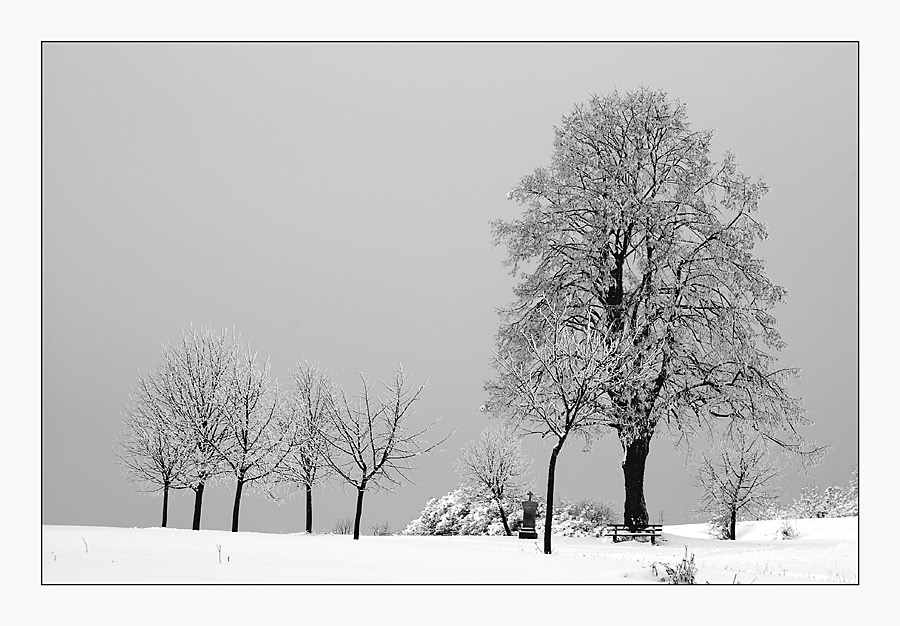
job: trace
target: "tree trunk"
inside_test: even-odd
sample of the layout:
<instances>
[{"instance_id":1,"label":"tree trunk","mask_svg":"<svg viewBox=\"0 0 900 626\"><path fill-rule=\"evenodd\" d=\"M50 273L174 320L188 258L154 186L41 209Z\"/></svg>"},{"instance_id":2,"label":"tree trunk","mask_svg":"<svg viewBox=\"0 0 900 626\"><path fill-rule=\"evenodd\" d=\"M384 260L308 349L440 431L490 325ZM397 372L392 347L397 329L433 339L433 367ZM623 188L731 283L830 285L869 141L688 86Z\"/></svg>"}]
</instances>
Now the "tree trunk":
<instances>
[{"instance_id":1,"label":"tree trunk","mask_svg":"<svg viewBox=\"0 0 900 626\"><path fill-rule=\"evenodd\" d=\"M362 488L358 488L358 494L356 511L355 518L353 539L358 541L360 534L360 525L362 512L363 500L364 493L365 487L360 487Z\"/></svg>"},{"instance_id":2,"label":"tree trunk","mask_svg":"<svg viewBox=\"0 0 900 626\"><path fill-rule=\"evenodd\" d=\"M313 519L312 515L313 511L312 504L312 490L310 485L305 485L306 495L306 532L310 534L312 533L312 523Z\"/></svg>"},{"instance_id":3,"label":"tree trunk","mask_svg":"<svg viewBox=\"0 0 900 626\"><path fill-rule=\"evenodd\" d=\"M233 507L232 526L232 532L238 532L239 518L240 503L244 482L243 477L238 477L237 482Z\"/></svg>"},{"instance_id":4,"label":"tree trunk","mask_svg":"<svg viewBox=\"0 0 900 626\"><path fill-rule=\"evenodd\" d=\"M192 530L199 530L200 526L201 512L203 493L205 485L201 481L198 486L194 488L195 496Z\"/></svg>"},{"instance_id":5,"label":"tree trunk","mask_svg":"<svg viewBox=\"0 0 900 626\"><path fill-rule=\"evenodd\" d=\"M549 463L546 502L546 510L544 532L544 554L551 554L552 515L553 509L554 486L555 480L555 468L558 456L565 439L559 441L552 451Z\"/></svg>"},{"instance_id":6,"label":"tree trunk","mask_svg":"<svg viewBox=\"0 0 900 626\"><path fill-rule=\"evenodd\" d=\"M731 540L736 540L736 510L732 509L730 515L729 538Z\"/></svg>"},{"instance_id":7,"label":"tree trunk","mask_svg":"<svg viewBox=\"0 0 900 626\"><path fill-rule=\"evenodd\" d=\"M649 517L644 496L644 481L645 465L648 454L651 435L647 435L633 441L626 446L625 457L622 464L624 474L625 486L624 523L631 529L645 527L649 522Z\"/></svg>"},{"instance_id":8,"label":"tree trunk","mask_svg":"<svg viewBox=\"0 0 900 626\"><path fill-rule=\"evenodd\" d=\"M500 501L497 501L499 511L505 532L506 536L511 536L512 534L508 524L507 516L504 510Z\"/></svg>"},{"instance_id":9,"label":"tree trunk","mask_svg":"<svg viewBox=\"0 0 900 626\"><path fill-rule=\"evenodd\" d=\"M164 529L167 525L167 514L168 506L169 490L169 486L167 482L164 486L163 498L162 513L162 520L161 525Z\"/></svg>"}]
</instances>

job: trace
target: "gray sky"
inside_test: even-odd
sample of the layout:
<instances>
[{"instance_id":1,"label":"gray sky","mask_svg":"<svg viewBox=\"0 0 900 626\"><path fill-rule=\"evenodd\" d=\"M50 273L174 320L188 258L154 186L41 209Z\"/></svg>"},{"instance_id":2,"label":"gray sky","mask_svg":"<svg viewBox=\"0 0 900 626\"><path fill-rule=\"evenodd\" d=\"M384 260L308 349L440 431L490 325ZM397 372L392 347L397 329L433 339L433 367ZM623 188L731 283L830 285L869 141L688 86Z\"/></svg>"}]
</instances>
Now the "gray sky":
<instances>
[{"instance_id":1,"label":"gray sky","mask_svg":"<svg viewBox=\"0 0 900 626\"><path fill-rule=\"evenodd\" d=\"M127 526L158 525L161 500L135 493L113 462L113 445L130 387L139 371L157 364L161 345L192 323L233 327L263 355L269 355L278 379L300 359L318 360L354 389L356 371L386 378L401 360L414 382L430 380L418 412L422 421L442 417L434 436L457 432L411 476L419 484L365 497L363 529L387 520L398 531L420 511L427 499L445 494L459 483L451 468L460 448L489 424L479 409L498 320L494 309L510 301L512 280L501 265L505 250L492 247L488 221L520 212L505 194L521 176L550 161L554 123L591 94L650 85L686 102L695 128L717 128L714 151L733 150L743 171L770 184L759 215L769 226L769 239L758 248L773 278L789 295L776 314L787 347L781 360L804 371L796 390L816 424L805 434L834 450L808 477L790 472L783 487L792 498L803 484L845 484L858 457L858 163L857 48L853 45L454 44L52 45L42 47L42 523ZM557 494L606 500L620 511L623 499L619 444L609 435L586 454L570 443L557 466ZM653 519L664 509L666 522L690 521L696 498L685 464L659 432L654 439L646 476L646 500ZM303 529L302 496L279 507L251 493L242 500L241 529L289 533ZM338 517L352 517L355 497L336 484L316 494L316 531L329 531ZM204 497L203 528L229 529L232 486L218 486ZM538 492L544 492L549 448L528 440ZM170 503L170 526L190 527L192 499L182 492Z\"/></svg>"}]
</instances>

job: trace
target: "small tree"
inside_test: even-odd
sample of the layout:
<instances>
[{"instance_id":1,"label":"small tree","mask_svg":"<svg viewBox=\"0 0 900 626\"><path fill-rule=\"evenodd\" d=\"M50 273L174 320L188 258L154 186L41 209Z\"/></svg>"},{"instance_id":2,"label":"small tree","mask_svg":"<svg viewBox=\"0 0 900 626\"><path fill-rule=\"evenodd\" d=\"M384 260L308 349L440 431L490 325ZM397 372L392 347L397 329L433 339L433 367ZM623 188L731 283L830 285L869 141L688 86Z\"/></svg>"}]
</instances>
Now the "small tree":
<instances>
[{"instance_id":1,"label":"small tree","mask_svg":"<svg viewBox=\"0 0 900 626\"><path fill-rule=\"evenodd\" d=\"M512 535L508 522L507 514L504 508L504 502L522 497L526 485L523 480L531 465L522 454L520 442L513 429L507 422L499 427L485 429L477 441L471 442L464 447L456 465L457 472L464 479L464 487L478 500L495 502L498 509L506 536Z\"/></svg>"},{"instance_id":2,"label":"small tree","mask_svg":"<svg viewBox=\"0 0 900 626\"><path fill-rule=\"evenodd\" d=\"M158 372L149 371L139 377L130 397L123 419L125 433L118 442L116 454L125 476L140 485L142 490L148 492L162 492L163 498L161 527L167 527L169 489L185 489L186 464L191 450L177 437L172 435L173 416L154 391L156 384L150 381Z\"/></svg>"},{"instance_id":3,"label":"small tree","mask_svg":"<svg viewBox=\"0 0 900 626\"><path fill-rule=\"evenodd\" d=\"M256 362L256 354L248 352L232 363L230 386L231 394L229 411L223 417L221 427L222 438L211 440L211 445L215 446L227 471L236 481L231 532L238 532L241 497L245 486L251 486L270 477L280 466L289 452L289 446L292 436L287 424L278 419L278 384L271 380L268 360L260 367Z\"/></svg>"},{"instance_id":4,"label":"small tree","mask_svg":"<svg viewBox=\"0 0 900 626\"><path fill-rule=\"evenodd\" d=\"M192 328L183 333L180 343L174 345L168 344L163 348L163 362L157 371L157 375L149 379L154 394L172 417L172 428L168 431L177 446L184 446L190 450L184 469L184 481L195 493L195 499L192 529L199 530L204 489L208 482L220 475L223 469L220 451L227 433L226 427L233 405L233 372L240 350L240 340L226 330L216 331L211 328Z\"/></svg>"},{"instance_id":5,"label":"small tree","mask_svg":"<svg viewBox=\"0 0 900 626\"><path fill-rule=\"evenodd\" d=\"M627 383L640 383L655 360L651 354L635 354L633 336L625 333L613 334L595 327L590 316L580 315L570 301L558 305L542 300L535 305L537 325L512 325L500 343L505 350L495 358L501 375L489 387L492 411L506 416L527 432L556 440L549 459L544 536L544 552L550 555L556 460L566 441L573 435L579 435L589 442L601 426L609 426L611 422L610 396Z\"/></svg>"},{"instance_id":6,"label":"small tree","mask_svg":"<svg viewBox=\"0 0 900 626\"><path fill-rule=\"evenodd\" d=\"M413 390L407 386L405 371L400 366L391 384L383 384L385 394L376 394L371 383L361 375L363 389L352 402L342 388L332 397L327 413L328 429L320 431L328 446L327 462L334 472L358 491L353 536L358 541L365 490L369 488L384 488L389 490L408 480L407 473L411 470L414 459L429 452L445 441L447 437L432 445L426 445L422 437L435 423L418 430L411 429L409 423L414 413L413 406L418 400L425 384Z\"/></svg>"},{"instance_id":7,"label":"small tree","mask_svg":"<svg viewBox=\"0 0 900 626\"><path fill-rule=\"evenodd\" d=\"M703 490L698 509L712 515L718 526L724 523L727 539L734 540L736 536L736 522L739 515L750 515L760 512L773 503L777 497L773 490L773 484L778 475L777 469L769 459L765 444L759 435L745 433L741 430L732 428L731 433L718 440L711 453L703 455L696 475L697 485Z\"/></svg>"},{"instance_id":8,"label":"small tree","mask_svg":"<svg viewBox=\"0 0 900 626\"><path fill-rule=\"evenodd\" d=\"M288 453L278 473L278 480L303 486L306 496L306 533L312 533L313 523L313 508L312 489L326 480L332 471L327 460L327 443L325 435L328 429L329 422L326 412L333 401L333 379L317 365L303 362L290 372L291 384L283 400L283 410L284 418L292 435Z\"/></svg>"}]
</instances>

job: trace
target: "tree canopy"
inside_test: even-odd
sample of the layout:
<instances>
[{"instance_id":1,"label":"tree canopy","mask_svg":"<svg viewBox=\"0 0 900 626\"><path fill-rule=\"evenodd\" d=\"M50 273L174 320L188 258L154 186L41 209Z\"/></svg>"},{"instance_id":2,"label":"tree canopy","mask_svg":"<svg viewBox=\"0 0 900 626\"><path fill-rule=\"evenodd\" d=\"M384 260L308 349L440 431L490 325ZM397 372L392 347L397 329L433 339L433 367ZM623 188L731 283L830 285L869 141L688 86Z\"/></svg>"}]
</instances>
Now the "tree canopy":
<instances>
[{"instance_id":1,"label":"tree canopy","mask_svg":"<svg viewBox=\"0 0 900 626\"><path fill-rule=\"evenodd\" d=\"M806 423L801 402L790 394L787 381L798 372L778 367L775 355L783 346L772 311L786 291L771 281L753 248L767 233L756 212L767 190L766 184L741 173L731 152L714 162L710 149L713 131L692 129L685 105L661 91L645 88L593 98L574 108L556 129L551 164L523 177L508 195L525 208L521 217L492 224L496 241L506 246L510 268L521 276L513 302L504 312L498 341L501 352L511 339L508 329L534 318L545 304L567 299L579 303L595 327L632 338L636 352L654 360L634 359L635 383L608 390L604 424L617 433L625 452L626 524L644 525L648 518L643 497L644 462L658 424L663 421L680 442L705 433L713 419L737 421L782 448L805 451L799 427ZM642 376L649 366L653 375Z\"/></svg>"}]
</instances>

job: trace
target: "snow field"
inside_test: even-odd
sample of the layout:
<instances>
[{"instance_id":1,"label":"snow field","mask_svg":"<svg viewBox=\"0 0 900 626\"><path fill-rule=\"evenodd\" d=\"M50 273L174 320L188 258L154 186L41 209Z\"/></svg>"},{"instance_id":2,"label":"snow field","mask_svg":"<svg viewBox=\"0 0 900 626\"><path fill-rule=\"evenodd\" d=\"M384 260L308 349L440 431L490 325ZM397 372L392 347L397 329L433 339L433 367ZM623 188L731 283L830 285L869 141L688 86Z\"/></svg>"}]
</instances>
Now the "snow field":
<instances>
[{"instance_id":1,"label":"snow field","mask_svg":"<svg viewBox=\"0 0 900 626\"><path fill-rule=\"evenodd\" d=\"M650 568L653 562L680 563L686 552L694 555L698 583L858 583L858 517L793 521L799 536L792 540L774 539L781 521L739 522L736 542L707 539L704 524L665 526L663 540L657 545L631 541L614 544L607 538L553 537L553 555L542 554L542 540L520 540L514 537L463 536L364 536L356 542L348 535L273 534L203 530L53 526L42 526L42 583L369 583L373 584L464 583L659 583Z\"/></svg>"}]
</instances>

